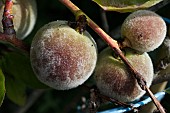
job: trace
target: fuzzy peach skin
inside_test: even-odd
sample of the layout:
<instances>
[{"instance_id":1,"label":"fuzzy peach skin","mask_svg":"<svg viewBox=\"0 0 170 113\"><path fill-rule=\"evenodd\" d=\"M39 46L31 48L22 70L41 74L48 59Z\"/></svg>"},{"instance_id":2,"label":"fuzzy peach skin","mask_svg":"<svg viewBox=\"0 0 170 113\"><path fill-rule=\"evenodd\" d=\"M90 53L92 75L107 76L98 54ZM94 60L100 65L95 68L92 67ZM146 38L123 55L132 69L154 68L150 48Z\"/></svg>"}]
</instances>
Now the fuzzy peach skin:
<instances>
[{"instance_id":1,"label":"fuzzy peach skin","mask_svg":"<svg viewBox=\"0 0 170 113\"><path fill-rule=\"evenodd\" d=\"M161 45L166 35L167 29L166 25L164 21L160 16L155 13L151 11L145 10L138 10L129 15L125 20L122 25L121 30L121 34L124 39L123 45L126 46L130 47L138 51L143 52L147 52L152 51L157 48Z\"/></svg>"},{"instance_id":2,"label":"fuzzy peach skin","mask_svg":"<svg viewBox=\"0 0 170 113\"><path fill-rule=\"evenodd\" d=\"M145 91L141 89L133 75L129 70L122 60L119 57L115 56L113 50L109 47L105 49L99 54L99 55L97 64L95 69L94 76L95 81L98 88L101 93L107 96L118 100L124 102L130 102L140 98L141 97L145 94ZM152 62L150 58L147 53L139 54L135 51L131 49L126 49L124 50L125 56L134 67L143 77L146 80L148 88L151 85L153 77L153 67Z\"/></svg>"},{"instance_id":3,"label":"fuzzy peach skin","mask_svg":"<svg viewBox=\"0 0 170 113\"><path fill-rule=\"evenodd\" d=\"M14 28L16 31L17 38L21 39L25 39L31 32L33 29L36 22L37 16L37 8L36 1L34 0L13 0L14 5L13 3L12 15L14 16L13 25L14 23ZM4 0L0 0L0 20L2 20L2 16L4 11ZM2 24L0 21L0 30L2 33L3 29Z\"/></svg>"},{"instance_id":4,"label":"fuzzy peach skin","mask_svg":"<svg viewBox=\"0 0 170 113\"><path fill-rule=\"evenodd\" d=\"M32 67L38 79L45 84L55 89L60 90L66 90L77 87L78 86L84 83L91 75L96 65L97 57L97 50L96 44L88 32L86 31L82 34L80 34L76 31L67 25L68 21L59 21L61 20L57 21L51 22L43 26L36 34L32 42L30 56Z\"/></svg>"}]
</instances>

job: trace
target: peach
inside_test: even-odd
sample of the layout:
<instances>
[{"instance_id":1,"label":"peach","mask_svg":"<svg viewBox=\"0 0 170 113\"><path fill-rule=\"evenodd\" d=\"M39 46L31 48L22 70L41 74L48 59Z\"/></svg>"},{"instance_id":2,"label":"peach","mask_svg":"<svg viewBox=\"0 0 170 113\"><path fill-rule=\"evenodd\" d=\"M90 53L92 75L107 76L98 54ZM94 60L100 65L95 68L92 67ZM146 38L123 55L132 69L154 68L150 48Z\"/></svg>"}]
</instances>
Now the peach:
<instances>
[{"instance_id":1,"label":"peach","mask_svg":"<svg viewBox=\"0 0 170 113\"><path fill-rule=\"evenodd\" d=\"M124 102L130 102L135 100L138 99L145 94L145 91L141 89L133 75L129 70L122 60L118 57L115 57L113 50L109 47L105 49L99 54L99 56L98 61L95 69L94 76L95 81L98 88L101 93L107 96L118 100ZM152 62L150 58L147 53L139 54L135 51L134 50L125 48L124 53L125 51L125 56L128 60L134 67L142 76L145 80L146 80L148 88L151 85L153 77L153 67Z\"/></svg>"},{"instance_id":2,"label":"peach","mask_svg":"<svg viewBox=\"0 0 170 113\"><path fill-rule=\"evenodd\" d=\"M51 22L43 26L36 34L32 42L30 56L32 67L38 79L45 84L55 89L60 90L65 90L69 89L74 88L84 83L91 75L96 65L97 57L97 51L96 44L93 39L87 31L86 31L82 34L79 33L69 26L67 21L60 21L62 20L58 21Z\"/></svg>"},{"instance_id":3,"label":"peach","mask_svg":"<svg viewBox=\"0 0 170 113\"><path fill-rule=\"evenodd\" d=\"M124 39L123 45L134 49L141 52L147 52L152 51L157 48L161 45L166 35L167 29L166 25L164 21L160 16L155 13L151 11L145 10L138 10L129 15L125 20L122 25L121 30L121 34Z\"/></svg>"}]
</instances>

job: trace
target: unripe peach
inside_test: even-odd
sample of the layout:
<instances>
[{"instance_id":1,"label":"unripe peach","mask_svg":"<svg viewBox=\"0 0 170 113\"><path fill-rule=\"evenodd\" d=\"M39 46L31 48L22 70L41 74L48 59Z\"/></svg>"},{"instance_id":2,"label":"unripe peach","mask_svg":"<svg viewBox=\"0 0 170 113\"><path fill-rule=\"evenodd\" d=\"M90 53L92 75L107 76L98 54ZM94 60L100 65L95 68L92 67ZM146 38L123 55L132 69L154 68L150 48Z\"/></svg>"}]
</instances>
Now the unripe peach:
<instances>
[{"instance_id":1,"label":"unripe peach","mask_svg":"<svg viewBox=\"0 0 170 113\"><path fill-rule=\"evenodd\" d=\"M112 49L110 48L106 48L100 53L94 74L94 78L96 82L96 84L98 88L101 93L107 96L118 100L124 102L130 102L135 100L138 99L145 94L145 91L141 89L133 75L124 63L119 57L116 58ZM153 78L153 67L152 62L150 58L147 53L139 54L134 51L134 50L126 48L124 52L125 52L125 56L128 60L133 66L142 76L145 80L146 80L148 88L150 86Z\"/></svg>"},{"instance_id":2,"label":"unripe peach","mask_svg":"<svg viewBox=\"0 0 170 113\"><path fill-rule=\"evenodd\" d=\"M97 58L97 54L96 45L94 41L88 32L86 31L82 34L79 33L73 29L69 26L67 21L55 21L47 24L40 29L36 34L32 42L30 56L32 67L36 75L40 81L49 86L58 90L65 90L77 87L83 83L89 78L93 71L96 65Z\"/></svg>"},{"instance_id":3,"label":"unripe peach","mask_svg":"<svg viewBox=\"0 0 170 113\"><path fill-rule=\"evenodd\" d=\"M124 40L123 45L126 46L130 47L138 51L143 52L147 52L152 51L161 45L166 35L166 31L167 31L165 22L164 21L160 16L155 13L151 11L145 10L139 10L135 12L134 12L127 17L122 25L121 30L122 38L123 36Z\"/></svg>"},{"instance_id":4,"label":"unripe peach","mask_svg":"<svg viewBox=\"0 0 170 113\"><path fill-rule=\"evenodd\" d=\"M13 6L12 10L12 14L14 17L13 21L14 27L14 28L16 31L17 38L22 39L23 39L29 35L33 28L35 24L37 17L37 10L36 1L34 0L13 0L14 5ZM2 16L4 11L4 6L5 6L3 1L5 0L0 0L0 20L2 20ZM0 21L0 31L3 31L2 24Z\"/></svg>"}]
</instances>

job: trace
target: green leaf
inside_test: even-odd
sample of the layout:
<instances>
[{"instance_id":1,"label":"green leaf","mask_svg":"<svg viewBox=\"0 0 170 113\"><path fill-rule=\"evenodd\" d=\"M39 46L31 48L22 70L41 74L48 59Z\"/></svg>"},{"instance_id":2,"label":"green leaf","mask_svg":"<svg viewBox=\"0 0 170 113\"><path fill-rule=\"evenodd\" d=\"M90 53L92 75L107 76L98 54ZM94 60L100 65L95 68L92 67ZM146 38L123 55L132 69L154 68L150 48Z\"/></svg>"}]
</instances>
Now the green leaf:
<instances>
[{"instance_id":1,"label":"green leaf","mask_svg":"<svg viewBox=\"0 0 170 113\"><path fill-rule=\"evenodd\" d=\"M31 66L29 57L25 55L20 54L15 52L11 52L9 53L5 53L4 58L3 56L3 61L2 66L4 71L15 78L18 81L22 82L28 86L28 87L33 88L47 88L47 86L43 84L38 80L33 71Z\"/></svg>"},{"instance_id":2,"label":"green leaf","mask_svg":"<svg viewBox=\"0 0 170 113\"><path fill-rule=\"evenodd\" d=\"M26 90L26 87L22 82L18 81L10 76L11 75L7 75L6 78L6 84L5 82L6 88L6 93L8 98L13 102L21 106L25 104L26 100L26 92L25 94Z\"/></svg>"},{"instance_id":3,"label":"green leaf","mask_svg":"<svg viewBox=\"0 0 170 113\"><path fill-rule=\"evenodd\" d=\"M5 95L5 91L6 93L5 88L5 78L3 73L1 69L0 70L0 106L2 105Z\"/></svg>"},{"instance_id":4,"label":"green leaf","mask_svg":"<svg viewBox=\"0 0 170 113\"><path fill-rule=\"evenodd\" d=\"M165 92L169 94L170 94L170 87L166 89Z\"/></svg>"},{"instance_id":5,"label":"green leaf","mask_svg":"<svg viewBox=\"0 0 170 113\"><path fill-rule=\"evenodd\" d=\"M130 12L141 9L145 9L155 5L156 4L164 0L92 0L95 2L101 7L105 10L107 11L111 11L124 12Z\"/></svg>"}]
</instances>

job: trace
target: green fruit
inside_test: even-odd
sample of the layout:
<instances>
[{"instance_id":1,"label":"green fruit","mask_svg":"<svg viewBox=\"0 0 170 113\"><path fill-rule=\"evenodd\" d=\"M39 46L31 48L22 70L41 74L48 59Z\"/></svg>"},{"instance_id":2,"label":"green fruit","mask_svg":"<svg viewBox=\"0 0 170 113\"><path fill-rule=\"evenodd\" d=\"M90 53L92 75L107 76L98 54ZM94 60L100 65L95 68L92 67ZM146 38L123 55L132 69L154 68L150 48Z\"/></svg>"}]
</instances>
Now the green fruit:
<instances>
[{"instance_id":1,"label":"green fruit","mask_svg":"<svg viewBox=\"0 0 170 113\"><path fill-rule=\"evenodd\" d=\"M145 91L141 89L133 75L124 63L119 57L115 58L114 55L115 57L113 50L110 48L105 48L99 55L99 56L94 75L94 78L96 82L96 84L98 88L101 93L107 96L118 100L124 102L130 102L135 100L139 98L145 94ZM142 76L142 77L146 80L148 88L150 86L153 78L153 66L150 58L147 53L139 54L137 54L134 50L126 48L124 52L125 52L125 56L128 60L133 66Z\"/></svg>"},{"instance_id":2,"label":"green fruit","mask_svg":"<svg viewBox=\"0 0 170 113\"><path fill-rule=\"evenodd\" d=\"M49 23L42 27L36 34L32 42L30 55L32 67L38 79L45 84L55 89L60 90L65 90L77 87L83 83L89 78L93 71L96 65L97 57L96 43L94 41L88 32L86 31L82 34L80 34L73 29L69 26L67 25L68 21L56 21Z\"/></svg>"},{"instance_id":3,"label":"green fruit","mask_svg":"<svg viewBox=\"0 0 170 113\"><path fill-rule=\"evenodd\" d=\"M13 21L14 27L14 28L16 31L17 38L22 39L26 38L29 35L33 28L35 24L37 17L37 10L36 1L34 0L13 0L13 5L12 14L14 17ZM4 11L4 0L0 0L0 20L2 20L2 16ZM0 27L0 31L3 31L3 29L4 28ZM2 24L0 21L0 26L2 26Z\"/></svg>"},{"instance_id":4,"label":"green fruit","mask_svg":"<svg viewBox=\"0 0 170 113\"><path fill-rule=\"evenodd\" d=\"M121 30L121 34L124 39L123 45L134 49L141 52L147 52L152 51L161 45L166 35L166 31L167 31L165 22L164 21L160 16L155 13L151 11L143 10L139 10L135 12L134 12L127 17L122 25Z\"/></svg>"}]
</instances>

